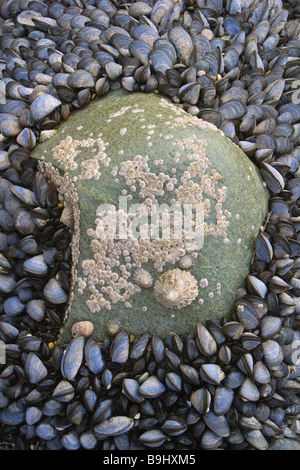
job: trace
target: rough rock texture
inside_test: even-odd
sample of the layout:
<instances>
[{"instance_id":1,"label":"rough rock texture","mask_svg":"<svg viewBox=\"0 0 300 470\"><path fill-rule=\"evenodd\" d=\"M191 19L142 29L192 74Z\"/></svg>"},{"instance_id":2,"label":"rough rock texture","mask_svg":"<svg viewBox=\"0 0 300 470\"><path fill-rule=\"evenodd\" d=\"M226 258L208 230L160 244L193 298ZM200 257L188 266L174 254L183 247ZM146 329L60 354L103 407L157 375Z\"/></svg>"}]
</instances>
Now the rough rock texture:
<instances>
[{"instance_id":1,"label":"rough rock texture","mask_svg":"<svg viewBox=\"0 0 300 470\"><path fill-rule=\"evenodd\" d=\"M105 335L107 322L116 318L131 334L140 334L149 331L164 336L170 331L185 335L193 330L198 322L230 315L241 279L246 279L257 233L267 215L269 195L256 168L241 150L212 125L189 115L160 96L115 91L96 101L61 125L54 136L34 149L33 156L41 161L41 168L55 181L64 197L66 207L73 207L75 223L73 241L73 287L61 342L70 340L72 326L76 321L91 320L95 326L93 337L101 341ZM178 267L179 259L186 254L192 257L193 264L189 271L198 283L198 294L189 305L179 308L168 308L159 303L153 294L155 282L161 274ZM174 238L171 224L171 237L167 240L167 232L161 230L153 217L138 219L132 204L142 204L146 214L155 204L167 208L180 202L185 205L181 209L184 224L189 214L182 209L189 207L194 216L198 215L197 239L189 240L180 230ZM133 272L140 268L148 270L153 278L154 284L147 288L140 287L134 280ZM124 222L127 229L114 234L114 221ZM153 233L146 239L146 221L153 224ZM104 232L100 230L106 223L109 229ZM71 225L72 219L66 214Z\"/></svg>"}]
</instances>

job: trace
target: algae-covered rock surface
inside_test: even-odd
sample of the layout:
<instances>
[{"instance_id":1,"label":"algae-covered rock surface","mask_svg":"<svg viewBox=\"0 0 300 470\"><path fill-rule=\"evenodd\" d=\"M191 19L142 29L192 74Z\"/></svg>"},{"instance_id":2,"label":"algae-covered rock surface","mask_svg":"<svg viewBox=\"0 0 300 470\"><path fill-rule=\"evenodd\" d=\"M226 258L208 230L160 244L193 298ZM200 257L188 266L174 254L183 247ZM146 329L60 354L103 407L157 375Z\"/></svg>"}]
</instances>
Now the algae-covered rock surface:
<instances>
[{"instance_id":1,"label":"algae-covered rock surface","mask_svg":"<svg viewBox=\"0 0 300 470\"><path fill-rule=\"evenodd\" d=\"M269 195L256 168L244 153L212 125L188 114L164 98L155 94L131 94L124 91L114 91L75 114L66 122L60 125L52 138L37 146L31 156L41 161L41 168L57 185L65 200L65 219L73 232L72 254L73 258L71 295L60 343L70 340L72 324L81 320L90 320L94 325L93 337L100 342L105 337L108 322L118 320L124 329L135 335L149 332L164 336L171 331L184 335L193 331L197 323L230 315L238 288L247 277L257 234L267 215Z\"/></svg>"}]
</instances>

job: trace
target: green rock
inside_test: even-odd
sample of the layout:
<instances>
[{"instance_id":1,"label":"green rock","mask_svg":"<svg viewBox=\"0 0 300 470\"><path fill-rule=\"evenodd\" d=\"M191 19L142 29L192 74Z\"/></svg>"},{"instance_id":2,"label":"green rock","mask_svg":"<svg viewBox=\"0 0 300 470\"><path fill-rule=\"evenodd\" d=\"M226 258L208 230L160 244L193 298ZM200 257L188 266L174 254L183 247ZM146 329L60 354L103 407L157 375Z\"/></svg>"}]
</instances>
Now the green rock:
<instances>
[{"instance_id":1,"label":"green rock","mask_svg":"<svg viewBox=\"0 0 300 470\"><path fill-rule=\"evenodd\" d=\"M34 148L33 157L39 160L41 169L54 180L65 199L64 220L71 224L70 207L74 214L72 291L60 343L70 341L72 324L81 320L90 320L95 326L93 337L100 342L107 335L107 322L118 320L129 333L136 335L148 332L164 336L171 331L184 335L193 332L198 322L229 316L233 310L237 290L243 286L249 272L250 261L259 229L267 215L269 194L263 183L258 170L241 150L212 125L188 114L159 95L116 91L90 104L58 127L55 136ZM165 229L160 229L154 218L138 218L136 203L144 208L163 205L172 216L171 206L175 204L187 229L188 207L197 219L197 236L191 241L179 231L168 238ZM138 287L139 279L144 279L141 272L135 274L136 268L147 270L154 283L149 287ZM114 221L124 222L128 229L114 233ZM153 234L146 239L147 221L152 224ZM181 263L191 262L192 266L184 270ZM107 223L106 239L100 229ZM176 273L176 285L169 286ZM107 212L103 214L103 204L107 205Z\"/></svg>"}]
</instances>

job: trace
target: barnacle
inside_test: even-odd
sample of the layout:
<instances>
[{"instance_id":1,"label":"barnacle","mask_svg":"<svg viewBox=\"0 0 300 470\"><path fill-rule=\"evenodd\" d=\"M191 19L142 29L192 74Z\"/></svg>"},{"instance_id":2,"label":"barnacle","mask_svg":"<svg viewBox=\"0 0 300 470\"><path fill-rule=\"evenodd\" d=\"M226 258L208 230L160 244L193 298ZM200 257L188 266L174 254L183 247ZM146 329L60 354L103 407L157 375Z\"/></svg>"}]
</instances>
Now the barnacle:
<instances>
[{"instance_id":1,"label":"barnacle","mask_svg":"<svg viewBox=\"0 0 300 470\"><path fill-rule=\"evenodd\" d=\"M121 323L116 319L112 319L108 321L107 326L107 332L109 336L113 337L117 335L121 329Z\"/></svg>"},{"instance_id":2,"label":"barnacle","mask_svg":"<svg viewBox=\"0 0 300 470\"><path fill-rule=\"evenodd\" d=\"M184 269L188 269L192 267L195 263L195 259L190 255L185 255L179 259L178 264L180 268Z\"/></svg>"},{"instance_id":3,"label":"barnacle","mask_svg":"<svg viewBox=\"0 0 300 470\"><path fill-rule=\"evenodd\" d=\"M197 281L191 273L177 268L178 269L169 270L159 277L154 286L154 295L159 303L166 307L179 309L192 303L198 294Z\"/></svg>"},{"instance_id":4,"label":"barnacle","mask_svg":"<svg viewBox=\"0 0 300 470\"><path fill-rule=\"evenodd\" d=\"M132 275L132 280L139 286L144 288L148 288L152 286L153 282L153 278L151 274L146 270L141 268L135 270Z\"/></svg>"}]
</instances>

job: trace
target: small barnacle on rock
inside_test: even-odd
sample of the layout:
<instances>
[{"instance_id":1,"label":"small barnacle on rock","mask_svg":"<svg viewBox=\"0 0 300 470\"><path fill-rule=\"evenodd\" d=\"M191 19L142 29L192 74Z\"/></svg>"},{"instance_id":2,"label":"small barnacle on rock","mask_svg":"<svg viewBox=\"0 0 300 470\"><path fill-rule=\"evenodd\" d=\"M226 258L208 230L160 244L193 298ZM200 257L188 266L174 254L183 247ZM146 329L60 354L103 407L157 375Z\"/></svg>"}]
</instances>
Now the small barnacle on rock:
<instances>
[{"instance_id":1,"label":"small barnacle on rock","mask_svg":"<svg viewBox=\"0 0 300 470\"><path fill-rule=\"evenodd\" d=\"M132 275L132 280L139 286L144 288L148 288L152 286L153 282L153 278L149 271L145 270L146 269L139 268L134 271Z\"/></svg>"},{"instance_id":2,"label":"small barnacle on rock","mask_svg":"<svg viewBox=\"0 0 300 470\"><path fill-rule=\"evenodd\" d=\"M179 309L188 305L191 304L198 294L197 282L193 275L186 271L177 268L177 269L170 270L160 276L154 286L154 295L158 302L164 306L171 308Z\"/></svg>"},{"instance_id":3,"label":"small barnacle on rock","mask_svg":"<svg viewBox=\"0 0 300 470\"><path fill-rule=\"evenodd\" d=\"M78 337L80 336L85 337L89 336L93 333L94 329L94 328L93 324L89 321L79 321L81 322L77 322L72 326L72 330L71 330L73 337Z\"/></svg>"},{"instance_id":4,"label":"small barnacle on rock","mask_svg":"<svg viewBox=\"0 0 300 470\"><path fill-rule=\"evenodd\" d=\"M112 337L116 336L121 329L121 324L118 320L114 319L111 319L107 324L107 331L108 335Z\"/></svg>"},{"instance_id":5,"label":"small barnacle on rock","mask_svg":"<svg viewBox=\"0 0 300 470\"><path fill-rule=\"evenodd\" d=\"M190 255L185 255L181 257L178 262L178 266L183 269L188 269L194 265L195 263L195 262L194 258Z\"/></svg>"}]
</instances>

